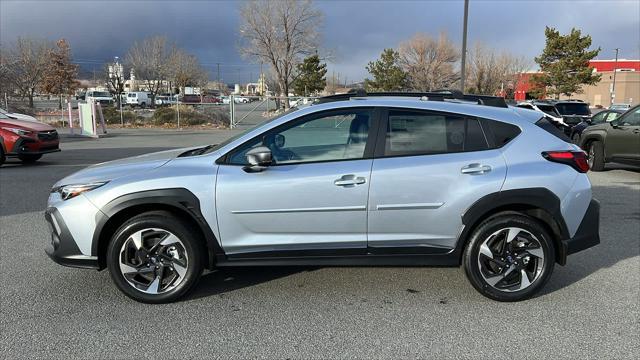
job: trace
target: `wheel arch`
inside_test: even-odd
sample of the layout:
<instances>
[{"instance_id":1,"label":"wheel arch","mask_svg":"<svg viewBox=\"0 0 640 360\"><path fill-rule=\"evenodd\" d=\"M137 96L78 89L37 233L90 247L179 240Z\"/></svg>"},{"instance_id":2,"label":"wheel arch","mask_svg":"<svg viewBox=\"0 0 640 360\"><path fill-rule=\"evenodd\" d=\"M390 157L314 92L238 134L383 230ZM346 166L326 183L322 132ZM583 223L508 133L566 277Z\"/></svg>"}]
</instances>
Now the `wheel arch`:
<instances>
[{"instance_id":1,"label":"wheel arch","mask_svg":"<svg viewBox=\"0 0 640 360\"><path fill-rule=\"evenodd\" d=\"M475 202L462 216L463 229L459 235L455 251L459 262L462 263L462 256L472 233L482 222L491 217L503 213L515 212L535 218L551 235L556 251L556 261L563 266L565 261L563 254L562 241L570 237L568 229L561 214L560 201L556 195L546 188L531 188L527 189L508 190L490 194Z\"/></svg>"},{"instance_id":2,"label":"wheel arch","mask_svg":"<svg viewBox=\"0 0 640 360\"><path fill-rule=\"evenodd\" d=\"M167 211L189 224L191 229L195 230L205 241L205 245L207 249L206 266L211 269L216 262L215 256L222 255L223 252L213 232L207 223L200 210L200 204L198 198L188 190L183 188L168 189L145 191L124 195L113 200L103 207L97 216L95 229L92 240L92 255L98 257L99 268L103 270L106 266L106 251L114 233L123 223L132 217L145 212L156 211Z\"/></svg>"}]
</instances>

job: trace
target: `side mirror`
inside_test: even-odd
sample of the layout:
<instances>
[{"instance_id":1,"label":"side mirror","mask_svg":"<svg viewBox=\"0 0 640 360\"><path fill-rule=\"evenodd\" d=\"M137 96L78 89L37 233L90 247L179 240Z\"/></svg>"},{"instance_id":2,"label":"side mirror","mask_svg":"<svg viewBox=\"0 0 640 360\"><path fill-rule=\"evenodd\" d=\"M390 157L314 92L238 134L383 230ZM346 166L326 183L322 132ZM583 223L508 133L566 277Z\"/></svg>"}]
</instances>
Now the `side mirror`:
<instances>
[{"instance_id":1,"label":"side mirror","mask_svg":"<svg viewBox=\"0 0 640 360\"><path fill-rule=\"evenodd\" d=\"M267 147L263 146L259 146L252 149L247 152L245 156L249 165L245 166L243 169L247 172L260 172L264 170L272 164L272 155L271 150Z\"/></svg>"},{"instance_id":2,"label":"side mirror","mask_svg":"<svg viewBox=\"0 0 640 360\"><path fill-rule=\"evenodd\" d=\"M616 119L617 120L613 120L609 122L608 123L614 128L618 128L619 126L620 125L618 120Z\"/></svg>"}]
</instances>

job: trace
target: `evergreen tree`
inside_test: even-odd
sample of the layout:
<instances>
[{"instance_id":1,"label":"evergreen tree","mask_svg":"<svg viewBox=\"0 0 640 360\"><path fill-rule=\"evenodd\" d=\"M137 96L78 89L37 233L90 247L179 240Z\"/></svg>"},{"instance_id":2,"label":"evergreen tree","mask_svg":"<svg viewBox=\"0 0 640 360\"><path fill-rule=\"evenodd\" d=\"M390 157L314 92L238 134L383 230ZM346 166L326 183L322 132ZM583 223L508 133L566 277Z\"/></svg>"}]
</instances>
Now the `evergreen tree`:
<instances>
[{"instance_id":1,"label":"evergreen tree","mask_svg":"<svg viewBox=\"0 0 640 360\"><path fill-rule=\"evenodd\" d=\"M324 89L326 85L326 72L327 74L326 64L321 63L318 55L313 55L304 59L303 62L297 65L298 76L294 82L294 94L308 96L306 95L316 93Z\"/></svg>"},{"instance_id":2,"label":"evergreen tree","mask_svg":"<svg viewBox=\"0 0 640 360\"><path fill-rule=\"evenodd\" d=\"M369 63L366 68L369 73L373 76L374 80L365 79L365 87L366 91L398 91L403 89L406 83L407 74L402 69L399 63L400 57L399 53L391 49L385 49L382 53L380 59Z\"/></svg>"},{"instance_id":3,"label":"evergreen tree","mask_svg":"<svg viewBox=\"0 0 640 360\"><path fill-rule=\"evenodd\" d=\"M541 67L542 74L535 76L535 82L547 88L547 93L557 98L562 94L569 96L574 93L582 93L582 85L591 85L597 83L600 79L600 74L595 74L588 65L590 60L597 56L601 49L589 50L592 43L590 35L582 36L581 31L573 28L569 34L563 36L555 28L545 27L546 45L541 55L535 58L536 63Z\"/></svg>"}]
</instances>

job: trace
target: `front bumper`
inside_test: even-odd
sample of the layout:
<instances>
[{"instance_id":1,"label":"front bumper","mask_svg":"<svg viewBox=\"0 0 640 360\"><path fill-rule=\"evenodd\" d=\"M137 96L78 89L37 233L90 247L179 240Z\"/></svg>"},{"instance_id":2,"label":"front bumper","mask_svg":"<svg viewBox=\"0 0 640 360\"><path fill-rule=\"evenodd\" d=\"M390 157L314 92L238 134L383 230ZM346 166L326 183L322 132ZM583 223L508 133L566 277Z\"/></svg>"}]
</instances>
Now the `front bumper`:
<instances>
[{"instance_id":1,"label":"front bumper","mask_svg":"<svg viewBox=\"0 0 640 360\"><path fill-rule=\"evenodd\" d=\"M599 230L599 221L600 205L598 201L594 199L592 199L582 220L574 236L567 240L563 240L559 250L558 263L561 265L565 265L567 256L592 247L600 243Z\"/></svg>"},{"instance_id":2,"label":"front bumper","mask_svg":"<svg viewBox=\"0 0 640 360\"><path fill-rule=\"evenodd\" d=\"M45 218L49 226L51 236L51 240L44 251L52 260L61 265L78 268L99 269L98 258L95 256L89 256L82 254L60 214L56 208L48 208L45 212Z\"/></svg>"},{"instance_id":3,"label":"front bumper","mask_svg":"<svg viewBox=\"0 0 640 360\"><path fill-rule=\"evenodd\" d=\"M59 141L50 141L46 142L35 139L22 137L16 141L11 151L7 153L7 156L34 155L38 155L56 152L60 151L59 145Z\"/></svg>"}]
</instances>

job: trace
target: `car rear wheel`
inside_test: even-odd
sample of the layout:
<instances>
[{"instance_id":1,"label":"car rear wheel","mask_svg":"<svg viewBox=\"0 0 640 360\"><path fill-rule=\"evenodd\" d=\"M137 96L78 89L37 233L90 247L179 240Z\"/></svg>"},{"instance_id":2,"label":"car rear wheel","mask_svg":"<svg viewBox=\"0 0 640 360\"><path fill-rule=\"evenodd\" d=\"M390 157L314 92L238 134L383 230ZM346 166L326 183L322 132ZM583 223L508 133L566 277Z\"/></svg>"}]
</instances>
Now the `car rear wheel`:
<instances>
[{"instance_id":1,"label":"car rear wheel","mask_svg":"<svg viewBox=\"0 0 640 360\"><path fill-rule=\"evenodd\" d=\"M602 142L598 141L594 141L589 144L588 151L588 162L589 166L592 171L603 171L605 166L604 155L604 151Z\"/></svg>"},{"instance_id":2,"label":"car rear wheel","mask_svg":"<svg viewBox=\"0 0 640 360\"><path fill-rule=\"evenodd\" d=\"M483 295L489 298L500 301L518 301L526 299L534 295L548 280L553 270L555 259L555 250L550 236L546 231L536 220L518 213L506 213L492 217L485 221L473 232L470 242L465 250L463 261L466 274L472 285Z\"/></svg>"},{"instance_id":3,"label":"car rear wheel","mask_svg":"<svg viewBox=\"0 0 640 360\"><path fill-rule=\"evenodd\" d=\"M26 155L18 155L18 158L24 163L33 163L39 160L42 156L42 154L32 155L28 155L24 154Z\"/></svg>"},{"instance_id":4,"label":"car rear wheel","mask_svg":"<svg viewBox=\"0 0 640 360\"><path fill-rule=\"evenodd\" d=\"M195 287L203 269L204 263L203 257L206 252L203 246L203 242L189 230L181 220L166 212L149 212L134 217L121 226L116 232L107 250L107 266L114 282L123 293L134 300L147 303L165 303L174 301L183 296Z\"/></svg>"},{"instance_id":5,"label":"car rear wheel","mask_svg":"<svg viewBox=\"0 0 640 360\"><path fill-rule=\"evenodd\" d=\"M2 144L0 144L0 167L5 162L6 158Z\"/></svg>"}]
</instances>

